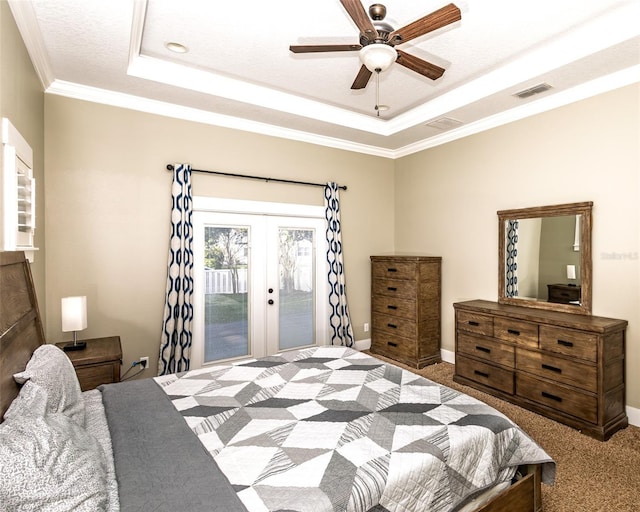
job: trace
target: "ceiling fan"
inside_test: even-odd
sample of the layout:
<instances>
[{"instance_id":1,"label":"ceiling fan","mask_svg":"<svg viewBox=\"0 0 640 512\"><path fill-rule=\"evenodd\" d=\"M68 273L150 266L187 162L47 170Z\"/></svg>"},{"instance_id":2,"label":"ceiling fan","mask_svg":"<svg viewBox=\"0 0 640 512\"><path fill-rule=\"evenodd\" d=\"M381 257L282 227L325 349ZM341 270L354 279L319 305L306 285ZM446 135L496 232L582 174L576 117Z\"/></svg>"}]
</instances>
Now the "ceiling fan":
<instances>
[{"instance_id":1,"label":"ceiling fan","mask_svg":"<svg viewBox=\"0 0 640 512\"><path fill-rule=\"evenodd\" d=\"M386 14L386 7L381 4L374 4L369 7L369 17L359 0L339 0L360 31L360 44L304 45L290 45L290 51L294 53L308 53L350 51L359 51L362 65L350 89L361 89L365 88L374 71L378 73L386 70L394 62L433 80L440 78L446 69L395 48L396 46L453 23L461 19L461 10L453 4L449 4L395 31L389 24L383 21Z\"/></svg>"}]
</instances>

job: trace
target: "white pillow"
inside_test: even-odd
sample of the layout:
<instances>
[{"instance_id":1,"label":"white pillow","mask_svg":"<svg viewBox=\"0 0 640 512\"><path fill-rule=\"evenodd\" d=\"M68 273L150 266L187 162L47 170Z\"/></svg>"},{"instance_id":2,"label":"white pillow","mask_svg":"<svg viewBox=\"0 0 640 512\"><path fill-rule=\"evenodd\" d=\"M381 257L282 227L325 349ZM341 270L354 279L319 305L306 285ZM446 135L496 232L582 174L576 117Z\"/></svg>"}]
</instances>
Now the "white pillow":
<instances>
[{"instance_id":1,"label":"white pillow","mask_svg":"<svg viewBox=\"0 0 640 512\"><path fill-rule=\"evenodd\" d=\"M46 414L48 405L48 398L46 392L33 382L27 381L21 388L19 393L13 401L5 413L4 420L12 416L37 416L41 417Z\"/></svg>"},{"instance_id":2,"label":"white pillow","mask_svg":"<svg viewBox=\"0 0 640 512\"><path fill-rule=\"evenodd\" d=\"M5 416L5 421L0 426L0 506L1 510L24 511L63 511L71 510L85 512L107 510L108 505L106 460L98 441L72 419L63 413L45 413L47 400L46 392L31 382L26 382Z\"/></svg>"},{"instance_id":3,"label":"white pillow","mask_svg":"<svg viewBox=\"0 0 640 512\"><path fill-rule=\"evenodd\" d=\"M34 352L24 371L13 375L16 382L22 384L30 380L46 391L48 398L48 411L54 413L61 412L72 418L80 426L85 427L85 407L79 383L73 365L65 353L55 345L45 344L37 348Z\"/></svg>"}]
</instances>

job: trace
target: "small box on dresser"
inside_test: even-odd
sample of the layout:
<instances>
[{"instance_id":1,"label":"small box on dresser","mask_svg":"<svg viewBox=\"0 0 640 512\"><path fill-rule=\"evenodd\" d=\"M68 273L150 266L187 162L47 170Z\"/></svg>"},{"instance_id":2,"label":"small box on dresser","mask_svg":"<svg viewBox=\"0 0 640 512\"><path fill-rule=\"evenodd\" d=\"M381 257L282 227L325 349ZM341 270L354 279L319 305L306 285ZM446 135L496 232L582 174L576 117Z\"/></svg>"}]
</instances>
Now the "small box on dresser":
<instances>
[{"instance_id":1,"label":"small box on dresser","mask_svg":"<svg viewBox=\"0 0 640 512\"><path fill-rule=\"evenodd\" d=\"M601 317L543 310L502 304L482 300L454 303L456 322L456 360L454 381L476 388L573 427L603 442L628 423L625 408L625 332L628 321Z\"/></svg>"},{"instance_id":2,"label":"small box on dresser","mask_svg":"<svg viewBox=\"0 0 640 512\"><path fill-rule=\"evenodd\" d=\"M371 256L372 298L371 309L372 319L371 352L385 356L415 368L419 368L440 361L441 311L441 257L429 256Z\"/></svg>"}]
</instances>

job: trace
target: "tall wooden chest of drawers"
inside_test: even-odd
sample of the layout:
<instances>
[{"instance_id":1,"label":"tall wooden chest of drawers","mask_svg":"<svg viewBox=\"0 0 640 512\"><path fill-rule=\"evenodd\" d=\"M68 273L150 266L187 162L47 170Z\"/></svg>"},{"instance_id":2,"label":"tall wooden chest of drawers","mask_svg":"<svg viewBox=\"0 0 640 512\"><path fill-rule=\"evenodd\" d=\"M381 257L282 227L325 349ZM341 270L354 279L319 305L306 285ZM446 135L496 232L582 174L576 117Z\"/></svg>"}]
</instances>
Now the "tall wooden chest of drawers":
<instances>
[{"instance_id":1,"label":"tall wooden chest of drawers","mask_svg":"<svg viewBox=\"0 0 640 512\"><path fill-rule=\"evenodd\" d=\"M371 256L372 282L372 319L371 352L385 356L413 367L418 368L440 361L441 311L441 257L425 256Z\"/></svg>"},{"instance_id":2,"label":"tall wooden chest of drawers","mask_svg":"<svg viewBox=\"0 0 640 512\"><path fill-rule=\"evenodd\" d=\"M603 442L614 433L628 424L625 408L625 339L627 321L593 316L557 312L500 304L488 301L476 300L454 304L456 320L456 360L454 381L476 388L573 427Z\"/></svg>"}]
</instances>

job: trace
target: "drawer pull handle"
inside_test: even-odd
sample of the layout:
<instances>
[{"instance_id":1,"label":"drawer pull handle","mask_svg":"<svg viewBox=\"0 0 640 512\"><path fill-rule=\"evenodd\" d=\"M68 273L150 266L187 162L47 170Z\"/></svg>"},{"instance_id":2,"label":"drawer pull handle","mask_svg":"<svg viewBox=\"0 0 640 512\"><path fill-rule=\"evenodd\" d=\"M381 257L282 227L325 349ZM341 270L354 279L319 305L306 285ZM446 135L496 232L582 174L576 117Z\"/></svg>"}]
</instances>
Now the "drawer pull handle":
<instances>
[{"instance_id":1,"label":"drawer pull handle","mask_svg":"<svg viewBox=\"0 0 640 512\"><path fill-rule=\"evenodd\" d=\"M574 346L573 342L567 341L561 339L557 339L557 344L567 347L572 347Z\"/></svg>"},{"instance_id":2,"label":"drawer pull handle","mask_svg":"<svg viewBox=\"0 0 640 512\"><path fill-rule=\"evenodd\" d=\"M541 394L544 398L547 398L558 402L562 402L562 398L552 394L542 391Z\"/></svg>"},{"instance_id":3,"label":"drawer pull handle","mask_svg":"<svg viewBox=\"0 0 640 512\"><path fill-rule=\"evenodd\" d=\"M388 287L386 288L390 291L397 291L397 288L395 287Z\"/></svg>"},{"instance_id":4,"label":"drawer pull handle","mask_svg":"<svg viewBox=\"0 0 640 512\"><path fill-rule=\"evenodd\" d=\"M478 326L480 325L479 322L475 321L468 321L468 324L472 326Z\"/></svg>"},{"instance_id":5,"label":"drawer pull handle","mask_svg":"<svg viewBox=\"0 0 640 512\"><path fill-rule=\"evenodd\" d=\"M506 331L510 334L518 336L520 335L520 331L513 329L509 329Z\"/></svg>"},{"instance_id":6,"label":"drawer pull handle","mask_svg":"<svg viewBox=\"0 0 640 512\"><path fill-rule=\"evenodd\" d=\"M482 372L478 370L474 370L474 374L478 375L485 378L489 378L489 374L484 372Z\"/></svg>"},{"instance_id":7,"label":"drawer pull handle","mask_svg":"<svg viewBox=\"0 0 640 512\"><path fill-rule=\"evenodd\" d=\"M491 353L491 350L485 347L479 346L475 346L476 350L487 353Z\"/></svg>"},{"instance_id":8,"label":"drawer pull handle","mask_svg":"<svg viewBox=\"0 0 640 512\"><path fill-rule=\"evenodd\" d=\"M397 347L398 345L397 343L393 342L387 342L387 345L394 347Z\"/></svg>"},{"instance_id":9,"label":"drawer pull handle","mask_svg":"<svg viewBox=\"0 0 640 512\"><path fill-rule=\"evenodd\" d=\"M562 373L562 369L549 365L546 364L542 364L541 367L546 370L552 371L556 373Z\"/></svg>"},{"instance_id":10,"label":"drawer pull handle","mask_svg":"<svg viewBox=\"0 0 640 512\"><path fill-rule=\"evenodd\" d=\"M388 268L387 271L390 272L397 272L397 269L395 268Z\"/></svg>"},{"instance_id":11,"label":"drawer pull handle","mask_svg":"<svg viewBox=\"0 0 640 512\"><path fill-rule=\"evenodd\" d=\"M389 323L388 322L387 326L394 329L397 329L397 325Z\"/></svg>"},{"instance_id":12,"label":"drawer pull handle","mask_svg":"<svg viewBox=\"0 0 640 512\"><path fill-rule=\"evenodd\" d=\"M397 310L397 306L389 305L386 307L391 310Z\"/></svg>"}]
</instances>

